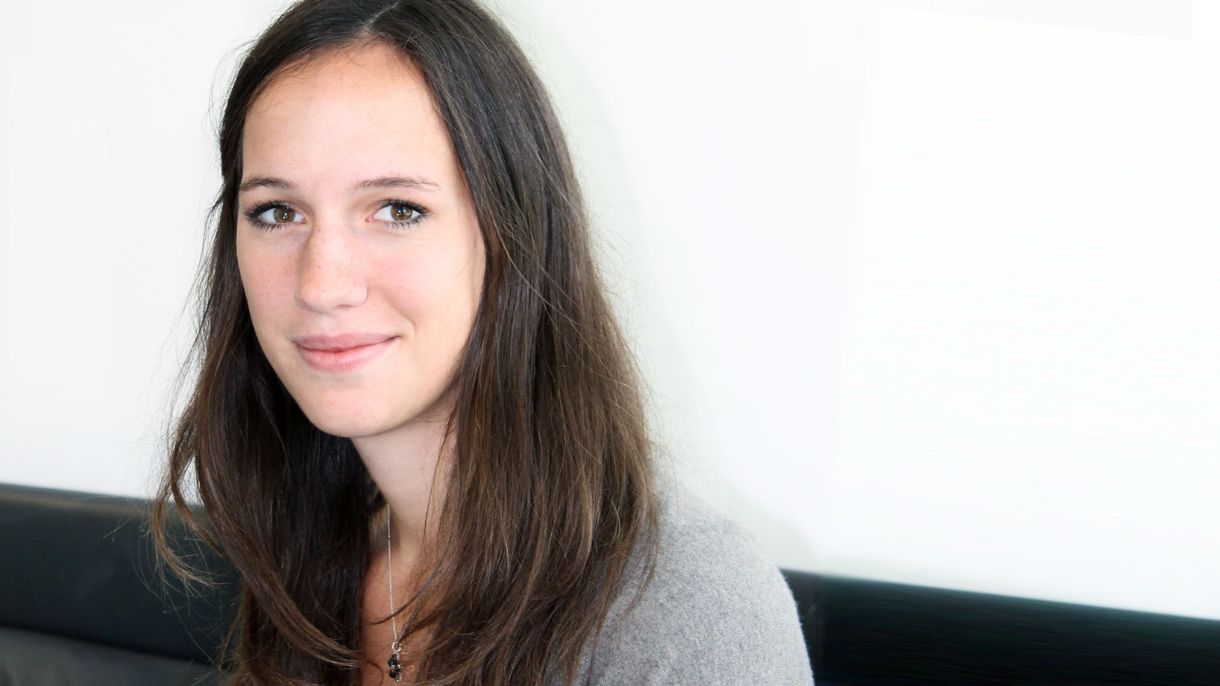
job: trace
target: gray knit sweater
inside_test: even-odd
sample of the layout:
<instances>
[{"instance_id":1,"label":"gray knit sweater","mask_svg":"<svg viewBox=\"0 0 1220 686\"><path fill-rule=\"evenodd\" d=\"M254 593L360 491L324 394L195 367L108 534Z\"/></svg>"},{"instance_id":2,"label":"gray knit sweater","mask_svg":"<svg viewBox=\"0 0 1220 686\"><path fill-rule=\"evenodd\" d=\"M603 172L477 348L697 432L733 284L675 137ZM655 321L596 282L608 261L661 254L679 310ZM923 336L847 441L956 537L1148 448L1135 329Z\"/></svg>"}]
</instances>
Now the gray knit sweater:
<instances>
[{"instance_id":1,"label":"gray knit sweater","mask_svg":"<svg viewBox=\"0 0 1220 686\"><path fill-rule=\"evenodd\" d=\"M748 534L680 486L665 479L661 496L660 544L654 576L634 608L627 612L628 604L641 582L638 561L615 601L598 643L586 649L580 661L581 686L811 686L813 677L792 594L779 571Z\"/></svg>"}]
</instances>

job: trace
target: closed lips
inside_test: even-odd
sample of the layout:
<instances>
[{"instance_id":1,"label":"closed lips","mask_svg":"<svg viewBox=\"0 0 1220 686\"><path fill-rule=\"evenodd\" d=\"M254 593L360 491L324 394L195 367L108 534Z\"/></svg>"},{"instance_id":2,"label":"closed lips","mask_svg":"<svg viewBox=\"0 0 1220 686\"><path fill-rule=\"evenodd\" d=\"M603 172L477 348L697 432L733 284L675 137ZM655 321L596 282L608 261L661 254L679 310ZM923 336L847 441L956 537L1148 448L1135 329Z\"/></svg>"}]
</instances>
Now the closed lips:
<instances>
[{"instance_id":1,"label":"closed lips","mask_svg":"<svg viewBox=\"0 0 1220 686\"><path fill-rule=\"evenodd\" d=\"M395 336L383 334L356 333L351 334L307 336L293 339L297 345L308 350L325 351L339 351L381 343Z\"/></svg>"},{"instance_id":2,"label":"closed lips","mask_svg":"<svg viewBox=\"0 0 1220 686\"><path fill-rule=\"evenodd\" d=\"M397 337L380 335L373 336L359 335L360 336L318 337L295 340L299 353L306 363L315 369L325 372L347 372L363 366L378 357L386 350L391 348Z\"/></svg>"}]
</instances>

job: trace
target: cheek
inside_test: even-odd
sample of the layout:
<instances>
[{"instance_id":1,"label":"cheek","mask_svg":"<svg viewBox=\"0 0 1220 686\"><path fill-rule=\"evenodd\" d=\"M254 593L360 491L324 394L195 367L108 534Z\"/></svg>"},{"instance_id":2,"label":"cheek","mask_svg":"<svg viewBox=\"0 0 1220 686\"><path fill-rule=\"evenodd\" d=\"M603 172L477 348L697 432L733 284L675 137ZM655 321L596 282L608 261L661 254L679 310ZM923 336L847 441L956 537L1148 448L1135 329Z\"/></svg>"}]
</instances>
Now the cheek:
<instances>
[{"instance_id":1,"label":"cheek","mask_svg":"<svg viewBox=\"0 0 1220 686\"><path fill-rule=\"evenodd\" d=\"M449 327L448 323L456 304L454 300L454 281L437 260L411 260L404 262L396 262L379 267L375 273L383 275L380 288L393 309L410 322L416 334L425 337L434 343L437 334Z\"/></svg>"},{"instance_id":2,"label":"cheek","mask_svg":"<svg viewBox=\"0 0 1220 686\"><path fill-rule=\"evenodd\" d=\"M429 355L451 356L454 348L465 344L478 302L483 278L479 257L464 251L455 251L442 257L437 252L423 253L404 260L380 265L376 272L383 275L380 286L395 310L408 320L419 342L426 349L419 351Z\"/></svg>"},{"instance_id":3,"label":"cheek","mask_svg":"<svg viewBox=\"0 0 1220 686\"><path fill-rule=\"evenodd\" d=\"M273 328L283 309L292 304L293 287L291 265L286 269L284 265L275 260L270 260L256 252L241 249L239 242L238 265L241 283L251 318L257 334Z\"/></svg>"}]
</instances>

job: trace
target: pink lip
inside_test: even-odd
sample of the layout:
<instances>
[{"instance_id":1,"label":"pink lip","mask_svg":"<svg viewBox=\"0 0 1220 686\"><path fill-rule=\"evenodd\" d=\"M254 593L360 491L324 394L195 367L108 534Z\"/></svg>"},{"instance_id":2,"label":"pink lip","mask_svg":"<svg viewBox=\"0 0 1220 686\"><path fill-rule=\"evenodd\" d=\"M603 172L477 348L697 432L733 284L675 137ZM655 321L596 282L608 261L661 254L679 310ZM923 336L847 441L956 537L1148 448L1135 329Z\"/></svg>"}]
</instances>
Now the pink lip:
<instances>
[{"instance_id":1,"label":"pink lip","mask_svg":"<svg viewBox=\"0 0 1220 686\"><path fill-rule=\"evenodd\" d=\"M397 337L380 334L344 334L336 336L312 336L302 337L294 340L302 357L310 366L323 371L348 371L369 362L390 346Z\"/></svg>"}]
</instances>

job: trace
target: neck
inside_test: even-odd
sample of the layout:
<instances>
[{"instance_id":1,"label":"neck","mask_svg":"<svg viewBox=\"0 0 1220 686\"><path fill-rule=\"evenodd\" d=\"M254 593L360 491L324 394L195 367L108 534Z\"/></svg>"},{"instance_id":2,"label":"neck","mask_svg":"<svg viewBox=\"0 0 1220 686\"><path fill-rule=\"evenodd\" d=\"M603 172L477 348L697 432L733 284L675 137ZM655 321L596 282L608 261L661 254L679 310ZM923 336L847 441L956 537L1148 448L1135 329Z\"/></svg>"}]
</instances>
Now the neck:
<instances>
[{"instance_id":1,"label":"neck","mask_svg":"<svg viewBox=\"0 0 1220 686\"><path fill-rule=\"evenodd\" d=\"M353 443L391 510L394 558L414 559L427 541L435 535L438 513L445 496L445 486L452 457L452 436L447 441L444 432L444 420L414 423L375 436L353 438Z\"/></svg>"}]
</instances>

